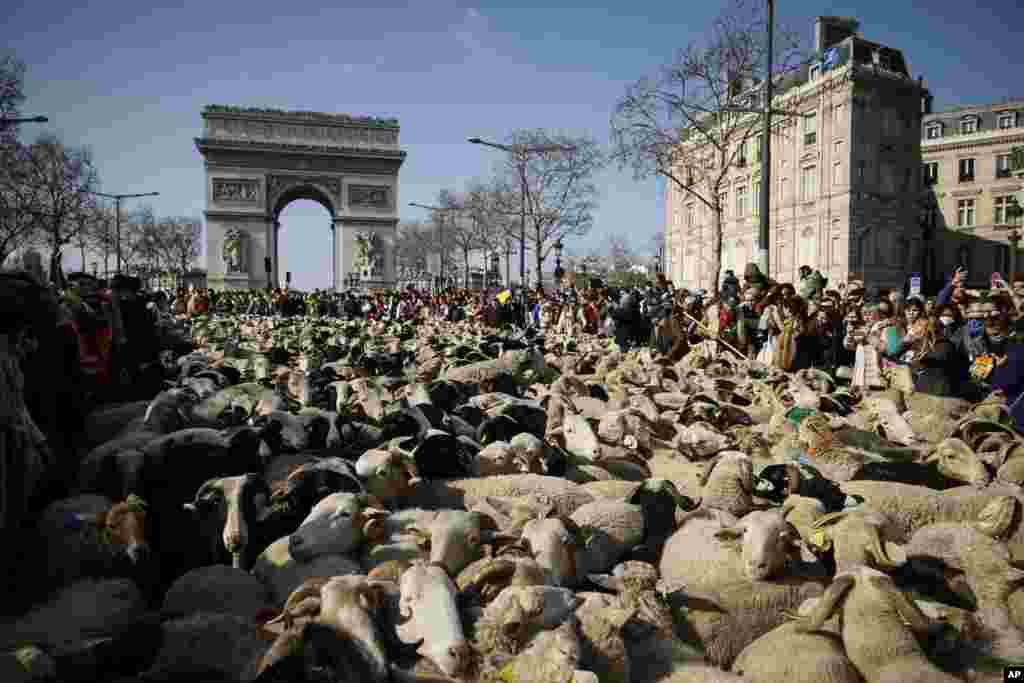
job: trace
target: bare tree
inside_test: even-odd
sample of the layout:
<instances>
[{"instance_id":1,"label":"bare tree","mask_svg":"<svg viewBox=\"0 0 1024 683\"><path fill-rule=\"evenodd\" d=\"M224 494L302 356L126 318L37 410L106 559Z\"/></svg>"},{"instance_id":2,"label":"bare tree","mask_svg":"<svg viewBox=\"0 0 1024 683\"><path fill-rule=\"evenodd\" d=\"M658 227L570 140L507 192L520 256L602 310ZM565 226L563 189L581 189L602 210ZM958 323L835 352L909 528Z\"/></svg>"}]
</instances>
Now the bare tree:
<instances>
[{"instance_id":1,"label":"bare tree","mask_svg":"<svg viewBox=\"0 0 1024 683\"><path fill-rule=\"evenodd\" d=\"M443 230L439 234L443 235L441 247L445 250L446 261L452 256L458 256L463 266L464 286L468 288L470 279L469 265L471 252L479 248L480 242L476 226L466 204L466 198L449 189L443 189L438 193L437 204L440 210L433 212L435 220L444 221ZM450 272L454 273L456 269L452 268Z\"/></svg>"},{"instance_id":2,"label":"bare tree","mask_svg":"<svg viewBox=\"0 0 1024 683\"><path fill-rule=\"evenodd\" d=\"M519 221L521 193L512 188L509 177L504 173L492 179L487 185L487 223L484 229L487 236L485 240L492 244L496 253L504 257L505 263L505 274L504 281L506 286L511 286L511 256L518 252L520 231Z\"/></svg>"},{"instance_id":3,"label":"bare tree","mask_svg":"<svg viewBox=\"0 0 1024 683\"><path fill-rule=\"evenodd\" d=\"M398 227L395 246L395 258L397 275L401 279L412 279L417 277L428 270L428 255L435 252L436 244L432 226L419 221L401 223Z\"/></svg>"},{"instance_id":4,"label":"bare tree","mask_svg":"<svg viewBox=\"0 0 1024 683\"><path fill-rule=\"evenodd\" d=\"M16 251L36 241L39 235L39 216L44 213L43 198L30 183L27 175L29 148L12 140L8 143L0 143L0 266Z\"/></svg>"},{"instance_id":5,"label":"bare tree","mask_svg":"<svg viewBox=\"0 0 1024 683\"><path fill-rule=\"evenodd\" d=\"M73 241L78 231L86 222L81 219L81 214L91 212L95 207L94 198L88 192L98 184L98 175L87 149L65 147L55 136L42 136L34 143L25 147L14 143L22 151L19 160L21 166L20 179L28 196L26 204L21 209L33 217L36 228L45 233L47 245L51 252L51 271L59 267L62 249Z\"/></svg>"},{"instance_id":6,"label":"bare tree","mask_svg":"<svg viewBox=\"0 0 1024 683\"><path fill-rule=\"evenodd\" d=\"M121 222L121 258L123 271L141 277L147 276L154 271L159 271L163 249L161 243L156 217L152 207L148 205L140 205L131 211Z\"/></svg>"},{"instance_id":7,"label":"bare tree","mask_svg":"<svg viewBox=\"0 0 1024 683\"><path fill-rule=\"evenodd\" d=\"M624 96L617 102L611 118L612 155L621 168L631 167L637 179L660 175L685 198L705 207L711 218L711 258L705 260L704 286L716 286L721 265L723 198L731 168L747 161L744 149L756 141L762 126L761 116L735 113L728 108L743 106L762 73L767 54L764 4L756 0L731 0L709 29L701 32L701 40L681 50L656 76L642 79L628 87ZM800 40L796 33L777 31L775 64L780 65L779 72L790 70L800 57ZM757 102L746 101L747 108Z\"/></svg>"},{"instance_id":8,"label":"bare tree","mask_svg":"<svg viewBox=\"0 0 1024 683\"><path fill-rule=\"evenodd\" d=\"M513 152L506 167L506 186L519 189L519 194L525 201L527 242L534 252L537 283L543 282L543 264L556 242L565 237L585 235L591 228L599 194L593 178L603 165L604 156L596 141L588 136L575 137L551 133L542 129L514 131L507 145Z\"/></svg>"},{"instance_id":9,"label":"bare tree","mask_svg":"<svg viewBox=\"0 0 1024 683\"><path fill-rule=\"evenodd\" d=\"M180 282L194 265L201 253L201 242L202 232L201 223L198 219L186 217L168 217L159 221L160 238L158 247L162 250L167 270L176 275Z\"/></svg>"}]
</instances>

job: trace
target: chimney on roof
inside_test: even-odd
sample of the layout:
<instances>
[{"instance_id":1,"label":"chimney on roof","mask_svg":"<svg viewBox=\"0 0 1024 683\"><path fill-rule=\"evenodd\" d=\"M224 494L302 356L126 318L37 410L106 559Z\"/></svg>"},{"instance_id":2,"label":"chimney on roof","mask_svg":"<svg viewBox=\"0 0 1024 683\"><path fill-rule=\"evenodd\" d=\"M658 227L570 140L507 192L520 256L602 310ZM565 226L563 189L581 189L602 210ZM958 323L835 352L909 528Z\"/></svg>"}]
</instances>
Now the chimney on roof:
<instances>
[{"instance_id":1,"label":"chimney on roof","mask_svg":"<svg viewBox=\"0 0 1024 683\"><path fill-rule=\"evenodd\" d=\"M831 16L817 16L815 23L814 45L816 51L821 52L849 37L859 35L860 22L854 18Z\"/></svg>"},{"instance_id":2,"label":"chimney on roof","mask_svg":"<svg viewBox=\"0 0 1024 683\"><path fill-rule=\"evenodd\" d=\"M923 76L918 76L918 83L921 94L921 115L928 115L932 113L933 97L927 89L925 88Z\"/></svg>"}]
</instances>

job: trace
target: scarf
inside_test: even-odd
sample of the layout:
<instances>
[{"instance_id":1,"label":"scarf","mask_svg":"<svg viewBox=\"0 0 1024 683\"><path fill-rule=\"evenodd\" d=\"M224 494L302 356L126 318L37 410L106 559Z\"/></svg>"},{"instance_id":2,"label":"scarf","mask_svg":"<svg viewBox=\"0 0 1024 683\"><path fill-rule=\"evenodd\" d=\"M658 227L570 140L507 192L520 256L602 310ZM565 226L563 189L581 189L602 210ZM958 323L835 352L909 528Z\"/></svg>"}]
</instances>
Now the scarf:
<instances>
[{"instance_id":1,"label":"scarf","mask_svg":"<svg viewBox=\"0 0 1024 683\"><path fill-rule=\"evenodd\" d=\"M796 336L796 320L789 318L783 321L782 329L777 337L773 357L773 365L778 368L786 371L790 370L795 356Z\"/></svg>"}]
</instances>

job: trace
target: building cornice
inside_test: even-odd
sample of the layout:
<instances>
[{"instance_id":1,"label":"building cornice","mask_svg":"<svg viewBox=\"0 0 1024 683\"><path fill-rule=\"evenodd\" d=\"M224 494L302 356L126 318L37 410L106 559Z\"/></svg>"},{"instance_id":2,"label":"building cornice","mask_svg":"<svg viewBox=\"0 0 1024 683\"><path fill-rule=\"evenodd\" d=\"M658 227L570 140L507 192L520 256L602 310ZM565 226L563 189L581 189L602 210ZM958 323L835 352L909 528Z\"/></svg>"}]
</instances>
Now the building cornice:
<instances>
[{"instance_id":1,"label":"building cornice","mask_svg":"<svg viewBox=\"0 0 1024 683\"><path fill-rule=\"evenodd\" d=\"M251 220L255 219L268 222L272 220L261 210L259 211L249 212L214 210L206 210L203 215L208 219L223 220Z\"/></svg>"},{"instance_id":2,"label":"building cornice","mask_svg":"<svg viewBox=\"0 0 1024 683\"><path fill-rule=\"evenodd\" d=\"M934 153L965 150L973 148L1015 143L1024 143L1024 132L1019 132L1014 134L1001 136L991 135L968 140L959 141L954 138L942 143L922 140L921 145L922 156Z\"/></svg>"},{"instance_id":3,"label":"building cornice","mask_svg":"<svg viewBox=\"0 0 1024 683\"><path fill-rule=\"evenodd\" d=\"M350 216L338 217L334 219L334 223L345 225L369 225L385 227L390 226L396 226L399 221L399 218L392 218L369 216Z\"/></svg>"},{"instance_id":4,"label":"building cornice","mask_svg":"<svg viewBox=\"0 0 1024 683\"><path fill-rule=\"evenodd\" d=\"M225 105L207 105L200 115L205 119L209 117L242 119L252 121L260 121L328 125L353 127L399 129L398 118L379 117L306 111L289 111L266 108L244 107Z\"/></svg>"}]
</instances>

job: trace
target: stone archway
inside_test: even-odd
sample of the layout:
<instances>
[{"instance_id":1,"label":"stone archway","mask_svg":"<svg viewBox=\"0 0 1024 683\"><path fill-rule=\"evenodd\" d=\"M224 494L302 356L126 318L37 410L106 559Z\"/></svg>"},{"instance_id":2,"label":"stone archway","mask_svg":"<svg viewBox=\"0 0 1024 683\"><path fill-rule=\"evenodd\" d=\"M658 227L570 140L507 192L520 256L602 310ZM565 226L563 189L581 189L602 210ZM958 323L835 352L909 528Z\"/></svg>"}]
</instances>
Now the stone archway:
<instances>
[{"instance_id":1,"label":"stone archway","mask_svg":"<svg viewBox=\"0 0 1024 683\"><path fill-rule=\"evenodd\" d=\"M269 285L264 260L270 258L269 284L281 284L278 262L279 215L285 206L298 199L310 199L323 205L331 215L334 289L345 289L355 277L362 287L392 287L395 283L393 248L398 218L398 172L407 154L399 148L399 127L396 120L333 114L212 106L203 110L204 136L194 141L204 160L207 190L206 231L206 255L209 286L217 288L255 288Z\"/></svg>"}]
</instances>

